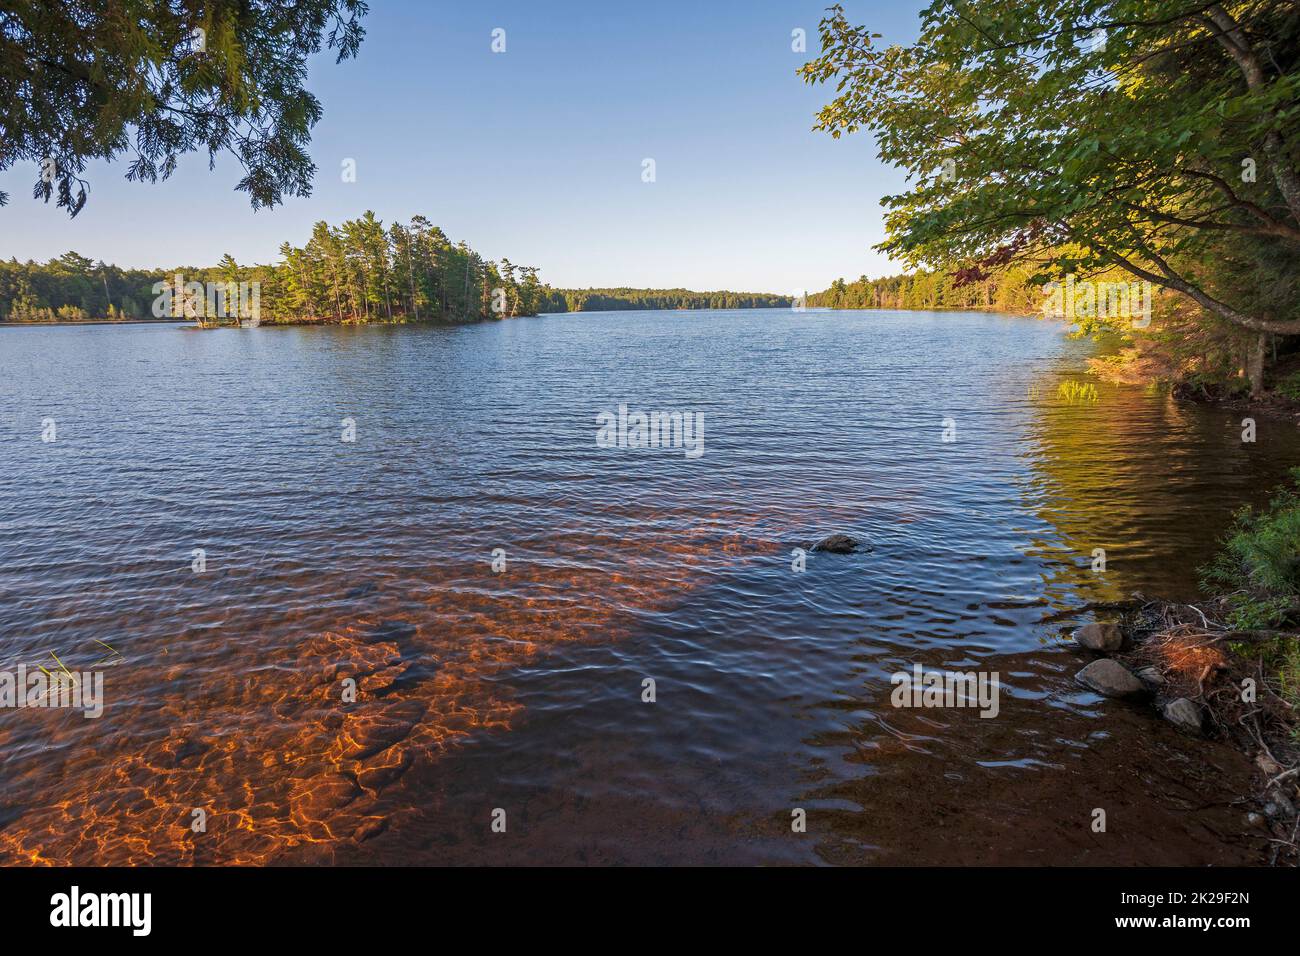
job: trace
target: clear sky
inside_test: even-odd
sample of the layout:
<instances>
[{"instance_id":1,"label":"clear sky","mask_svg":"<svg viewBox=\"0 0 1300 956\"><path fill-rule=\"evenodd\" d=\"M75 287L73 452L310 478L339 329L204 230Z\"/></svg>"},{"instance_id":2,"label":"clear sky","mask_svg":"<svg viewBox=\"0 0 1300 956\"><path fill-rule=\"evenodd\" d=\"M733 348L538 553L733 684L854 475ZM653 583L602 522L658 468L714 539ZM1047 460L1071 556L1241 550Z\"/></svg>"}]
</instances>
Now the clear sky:
<instances>
[{"instance_id":1,"label":"clear sky","mask_svg":"<svg viewBox=\"0 0 1300 956\"><path fill-rule=\"evenodd\" d=\"M806 86L794 71L817 50L817 23L828 0L514 0L373 0L359 57L338 65L324 53L314 62L308 86L325 108L310 149L318 168L313 194L255 214L234 185L241 176L238 163L225 155L209 173L206 154L189 154L169 181L152 185L124 181L124 162L89 166L90 199L76 220L29 197L39 170L17 166L0 174L0 189L10 193L10 204L0 209L0 257L44 260L71 250L126 267L209 265L228 252L242 263L275 261L281 241L302 245L318 219L336 223L372 208L385 223L420 213L488 257L541 267L541 279L557 287L633 286L785 292L823 289L834 279L901 271L870 248L883 237L879 197L905 188L901 175L876 161L873 141L864 133L839 140L811 131L815 113L833 88ZM844 0L850 19L869 25L889 42L913 39L922 0ZM808 55L791 52L791 30L807 30ZM491 52L491 32L505 29L506 53ZM357 182L342 182L342 162L356 160ZM642 161L655 160L656 182L642 182Z\"/></svg>"}]
</instances>

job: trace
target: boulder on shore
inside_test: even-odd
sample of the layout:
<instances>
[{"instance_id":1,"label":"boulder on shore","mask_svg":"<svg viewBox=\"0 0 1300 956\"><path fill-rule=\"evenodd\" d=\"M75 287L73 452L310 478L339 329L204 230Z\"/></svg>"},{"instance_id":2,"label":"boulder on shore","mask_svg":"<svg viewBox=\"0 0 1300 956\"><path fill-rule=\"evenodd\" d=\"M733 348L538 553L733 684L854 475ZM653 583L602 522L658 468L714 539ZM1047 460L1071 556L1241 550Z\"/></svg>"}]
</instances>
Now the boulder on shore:
<instances>
[{"instance_id":1,"label":"boulder on shore","mask_svg":"<svg viewBox=\"0 0 1300 956\"><path fill-rule=\"evenodd\" d=\"M1189 733L1198 735L1202 732L1204 716L1202 710L1197 704L1186 698L1177 698L1166 703L1162 712L1165 718L1181 730Z\"/></svg>"},{"instance_id":2,"label":"boulder on shore","mask_svg":"<svg viewBox=\"0 0 1300 956\"><path fill-rule=\"evenodd\" d=\"M1077 644L1087 649L1102 652L1109 652L1118 650L1122 647L1124 639L1119 626L1113 623L1088 623L1074 632L1073 637Z\"/></svg>"},{"instance_id":3,"label":"boulder on shore","mask_svg":"<svg viewBox=\"0 0 1300 956\"><path fill-rule=\"evenodd\" d=\"M1130 698L1140 696L1145 693L1145 686L1132 672L1114 660L1104 658L1090 663L1076 674L1075 679L1084 686L1103 696L1115 698Z\"/></svg>"},{"instance_id":4,"label":"boulder on shore","mask_svg":"<svg viewBox=\"0 0 1300 956\"><path fill-rule=\"evenodd\" d=\"M871 550L870 546L848 535L838 533L827 536L813 545L810 550L815 552L819 551L840 554L847 554L862 550Z\"/></svg>"}]
</instances>

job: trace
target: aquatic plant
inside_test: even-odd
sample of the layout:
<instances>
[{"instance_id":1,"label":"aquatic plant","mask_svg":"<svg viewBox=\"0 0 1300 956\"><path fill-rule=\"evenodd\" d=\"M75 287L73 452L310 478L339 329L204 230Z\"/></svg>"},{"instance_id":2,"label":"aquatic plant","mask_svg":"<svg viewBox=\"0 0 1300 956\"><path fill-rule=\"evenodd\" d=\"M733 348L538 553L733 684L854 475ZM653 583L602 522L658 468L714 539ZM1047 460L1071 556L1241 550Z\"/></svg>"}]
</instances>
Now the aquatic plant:
<instances>
[{"instance_id":1,"label":"aquatic plant","mask_svg":"<svg viewBox=\"0 0 1300 956\"><path fill-rule=\"evenodd\" d=\"M1099 394L1095 384L1069 380L1061 383L1058 388L1058 396L1068 402L1072 403L1093 403L1099 401Z\"/></svg>"}]
</instances>

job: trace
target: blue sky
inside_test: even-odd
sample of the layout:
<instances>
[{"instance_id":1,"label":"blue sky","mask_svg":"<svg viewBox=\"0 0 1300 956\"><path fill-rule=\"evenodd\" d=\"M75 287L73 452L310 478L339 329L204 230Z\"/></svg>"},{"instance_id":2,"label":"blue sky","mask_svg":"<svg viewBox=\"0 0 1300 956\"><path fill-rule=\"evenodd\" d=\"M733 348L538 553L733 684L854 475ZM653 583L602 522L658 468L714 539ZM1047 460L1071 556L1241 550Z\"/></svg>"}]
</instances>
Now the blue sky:
<instances>
[{"instance_id":1,"label":"blue sky","mask_svg":"<svg viewBox=\"0 0 1300 956\"><path fill-rule=\"evenodd\" d=\"M126 183L123 162L91 165L89 204L76 219L30 198L35 168L16 167L0 174L11 203L0 211L0 257L44 260L69 250L124 266L212 265L227 251L242 263L275 261L280 242L304 243L315 220L341 221L371 209L385 222L421 213L486 256L541 267L543 280L560 287L619 285L784 292L822 289L834 279L900 271L870 248L883 237L879 196L904 188L900 174L877 163L872 139L862 133L837 141L811 130L814 114L832 90L805 85L794 71L807 57L791 51L791 30L806 29L810 56L817 48L816 27L827 0L703 0L514 2L372 0L359 58L336 65L323 53L313 65L309 86L322 102L325 115L314 131L311 154L319 167L312 196L256 213L234 188L240 169L232 157L220 157L210 173L205 154L190 154L166 184ZM845 0L849 17L898 42L914 38L921 0ZM506 53L490 52L492 29L506 30ZM355 158L357 182L342 182L341 163ZM656 182L641 182L644 158L656 160Z\"/></svg>"}]
</instances>

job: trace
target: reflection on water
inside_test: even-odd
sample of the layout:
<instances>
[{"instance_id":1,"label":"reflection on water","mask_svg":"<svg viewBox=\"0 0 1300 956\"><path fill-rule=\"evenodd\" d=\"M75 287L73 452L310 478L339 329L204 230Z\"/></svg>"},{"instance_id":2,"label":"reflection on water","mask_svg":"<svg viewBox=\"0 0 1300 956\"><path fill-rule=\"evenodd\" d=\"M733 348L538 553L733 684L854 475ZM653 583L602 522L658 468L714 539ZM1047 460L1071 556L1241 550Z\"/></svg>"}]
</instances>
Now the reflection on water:
<instances>
[{"instance_id":1,"label":"reflection on water","mask_svg":"<svg viewBox=\"0 0 1300 956\"><path fill-rule=\"evenodd\" d=\"M1051 324L985 315L769 312L585 314L451 329L266 329L201 333L154 326L0 329L0 668L58 658L75 670L103 658L102 640L122 655L107 671L102 719L55 711L0 711L0 860L62 863L439 862L1254 863L1258 853L1230 804L1245 769L1234 752L1180 739L1137 709L1100 702L1071 683L1079 658L1058 644L1058 611L1135 590L1190 595L1196 565L1237 504L1260 496L1297 459L1295 429L1262 421L1258 443L1244 446L1233 415L1105 386L1096 402L1061 401L1058 380L1077 376L1082 350ZM889 674L922 666L1000 671L1001 715L891 708ZM596 415L620 405L704 412L706 454L596 447ZM832 530L868 537L872 553L811 556L804 574L791 571L791 551ZM1107 807L1109 833L1091 833L1090 811ZM791 833L791 808L807 809L808 833ZM490 831L492 809L506 809L507 833ZM340 442L342 419L356 420L357 442ZM40 441L42 419L57 421L58 441ZM1094 548L1106 549L1106 573L1091 572ZM506 549L505 573L492 573L492 549ZM656 680L656 702L641 701L644 678ZM191 571L192 549L206 551L206 571ZM943 419L955 420L957 441L942 442Z\"/></svg>"}]
</instances>

